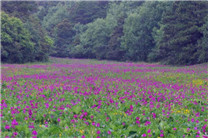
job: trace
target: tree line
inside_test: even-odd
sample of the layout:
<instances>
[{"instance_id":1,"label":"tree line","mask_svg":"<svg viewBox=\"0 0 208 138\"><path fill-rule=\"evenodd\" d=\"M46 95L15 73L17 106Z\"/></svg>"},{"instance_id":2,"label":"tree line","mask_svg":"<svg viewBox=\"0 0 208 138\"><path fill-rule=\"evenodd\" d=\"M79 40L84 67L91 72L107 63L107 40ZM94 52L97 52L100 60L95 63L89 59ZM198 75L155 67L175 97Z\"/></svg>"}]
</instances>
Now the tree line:
<instances>
[{"instance_id":1,"label":"tree line","mask_svg":"<svg viewBox=\"0 0 208 138\"><path fill-rule=\"evenodd\" d=\"M189 65L208 62L208 2L204 1L171 1L167 2L161 1L137 1L125 2L117 1L112 2L104 1L85 1L78 2L74 1L50 2L38 1L40 2L2 2L2 9L1 18L2 16L1 29L2 46L1 49L2 53L1 57L3 62L16 63L20 63L38 61L48 61L48 56L78 58L90 58L123 61L134 61L159 62L163 64L182 65Z\"/></svg>"}]
</instances>

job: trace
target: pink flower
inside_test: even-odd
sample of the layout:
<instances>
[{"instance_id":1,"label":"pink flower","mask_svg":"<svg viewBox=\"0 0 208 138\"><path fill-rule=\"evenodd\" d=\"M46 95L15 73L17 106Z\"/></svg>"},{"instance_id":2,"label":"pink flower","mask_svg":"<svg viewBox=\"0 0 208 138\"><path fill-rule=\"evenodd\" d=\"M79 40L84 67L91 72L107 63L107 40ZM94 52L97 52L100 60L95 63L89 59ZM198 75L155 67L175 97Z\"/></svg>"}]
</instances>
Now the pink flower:
<instances>
[{"instance_id":1,"label":"pink flower","mask_svg":"<svg viewBox=\"0 0 208 138\"><path fill-rule=\"evenodd\" d=\"M19 134L17 132L13 132L14 137L15 136Z\"/></svg>"},{"instance_id":2,"label":"pink flower","mask_svg":"<svg viewBox=\"0 0 208 138\"><path fill-rule=\"evenodd\" d=\"M37 131L35 129L32 133L33 135L37 135Z\"/></svg>"},{"instance_id":3,"label":"pink flower","mask_svg":"<svg viewBox=\"0 0 208 138\"><path fill-rule=\"evenodd\" d=\"M111 135L111 131L108 131L108 134Z\"/></svg>"},{"instance_id":4,"label":"pink flower","mask_svg":"<svg viewBox=\"0 0 208 138\"><path fill-rule=\"evenodd\" d=\"M160 137L163 137L164 135L165 134L160 134Z\"/></svg>"},{"instance_id":5,"label":"pink flower","mask_svg":"<svg viewBox=\"0 0 208 138\"><path fill-rule=\"evenodd\" d=\"M100 134L101 133L99 129L97 132L97 134Z\"/></svg>"},{"instance_id":6,"label":"pink flower","mask_svg":"<svg viewBox=\"0 0 208 138\"><path fill-rule=\"evenodd\" d=\"M32 125L27 126L30 128L34 128L34 126Z\"/></svg>"},{"instance_id":7,"label":"pink flower","mask_svg":"<svg viewBox=\"0 0 208 138\"><path fill-rule=\"evenodd\" d=\"M177 128L173 128L173 130L177 130Z\"/></svg>"},{"instance_id":8,"label":"pink flower","mask_svg":"<svg viewBox=\"0 0 208 138\"><path fill-rule=\"evenodd\" d=\"M59 123L61 121L59 117L57 120Z\"/></svg>"},{"instance_id":9,"label":"pink flower","mask_svg":"<svg viewBox=\"0 0 208 138\"><path fill-rule=\"evenodd\" d=\"M15 119L12 121L12 125L18 125L18 123Z\"/></svg>"},{"instance_id":10,"label":"pink flower","mask_svg":"<svg viewBox=\"0 0 208 138\"><path fill-rule=\"evenodd\" d=\"M96 126L99 127L100 127L100 124L98 122Z\"/></svg>"},{"instance_id":11,"label":"pink flower","mask_svg":"<svg viewBox=\"0 0 208 138\"><path fill-rule=\"evenodd\" d=\"M205 129L207 127L206 123L202 128L203 129Z\"/></svg>"},{"instance_id":12,"label":"pink flower","mask_svg":"<svg viewBox=\"0 0 208 138\"><path fill-rule=\"evenodd\" d=\"M84 112L84 114L86 117L88 113L86 112Z\"/></svg>"},{"instance_id":13,"label":"pink flower","mask_svg":"<svg viewBox=\"0 0 208 138\"><path fill-rule=\"evenodd\" d=\"M137 120L136 123L139 124L140 124L140 121Z\"/></svg>"},{"instance_id":14,"label":"pink flower","mask_svg":"<svg viewBox=\"0 0 208 138\"><path fill-rule=\"evenodd\" d=\"M81 135L81 138L85 138L84 134L82 137Z\"/></svg>"},{"instance_id":15,"label":"pink flower","mask_svg":"<svg viewBox=\"0 0 208 138\"><path fill-rule=\"evenodd\" d=\"M147 132L147 133L151 133L151 129L150 128Z\"/></svg>"},{"instance_id":16,"label":"pink flower","mask_svg":"<svg viewBox=\"0 0 208 138\"><path fill-rule=\"evenodd\" d=\"M146 121L145 124L145 126L150 125L152 123L150 121Z\"/></svg>"},{"instance_id":17,"label":"pink flower","mask_svg":"<svg viewBox=\"0 0 208 138\"><path fill-rule=\"evenodd\" d=\"M154 113L152 113L154 120L156 118L156 114Z\"/></svg>"},{"instance_id":18,"label":"pink flower","mask_svg":"<svg viewBox=\"0 0 208 138\"><path fill-rule=\"evenodd\" d=\"M5 129L10 129L10 127L11 126L7 125L6 124Z\"/></svg>"},{"instance_id":19,"label":"pink flower","mask_svg":"<svg viewBox=\"0 0 208 138\"><path fill-rule=\"evenodd\" d=\"M76 121L72 119L71 122L72 123L74 123Z\"/></svg>"},{"instance_id":20,"label":"pink flower","mask_svg":"<svg viewBox=\"0 0 208 138\"><path fill-rule=\"evenodd\" d=\"M144 134L142 134L142 137L146 137L147 136L144 132Z\"/></svg>"},{"instance_id":21,"label":"pink flower","mask_svg":"<svg viewBox=\"0 0 208 138\"><path fill-rule=\"evenodd\" d=\"M75 118L77 118L79 116L75 114L74 117Z\"/></svg>"}]
</instances>

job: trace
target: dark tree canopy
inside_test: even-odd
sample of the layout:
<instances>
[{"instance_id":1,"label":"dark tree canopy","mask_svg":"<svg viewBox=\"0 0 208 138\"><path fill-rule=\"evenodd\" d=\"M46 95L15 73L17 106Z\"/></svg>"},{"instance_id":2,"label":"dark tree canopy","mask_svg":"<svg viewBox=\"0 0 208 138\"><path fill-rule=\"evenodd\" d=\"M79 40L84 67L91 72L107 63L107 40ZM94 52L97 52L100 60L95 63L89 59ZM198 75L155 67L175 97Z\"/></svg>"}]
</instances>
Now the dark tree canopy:
<instances>
[{"instance_id":1,"label":"dark tree canopy","mask_svg":"<svg viewBox=\"0 0 208 138\"><path fill-rule=\"evenodd\" d=\"M3 62L7 62L12 63L12 62L17 63L22 63L32 61L34 60L34 58L29 56L33 55L34 47L34 43L32 43L31 38L29 31L24 28L23 22L19 19L15 17L9 17L6 13L2 12L1 15L2 16L1 19L1 50L2 52L1 59Z\"/></svg>"}]
</instances>

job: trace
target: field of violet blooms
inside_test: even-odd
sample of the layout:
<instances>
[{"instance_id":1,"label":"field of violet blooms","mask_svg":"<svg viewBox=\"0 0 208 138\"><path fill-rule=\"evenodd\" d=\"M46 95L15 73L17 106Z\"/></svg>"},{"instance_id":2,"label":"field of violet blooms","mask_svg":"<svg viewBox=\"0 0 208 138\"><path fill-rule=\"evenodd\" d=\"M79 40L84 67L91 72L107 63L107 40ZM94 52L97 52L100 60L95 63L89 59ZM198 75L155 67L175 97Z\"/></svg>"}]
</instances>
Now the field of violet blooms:
<instances>
[{"instance_id":1,"label":"field of violet blooms","mask_svg":"<svg viewBox=\"0 0 208 138\"><path fill-rule=\"evenodd\" d=\"M53 58L51 62L47 63L27 64L20 65L18 64L3 64L1 67L2 86L1 93L1 137L38 137L43 138L47 137L56 138L60 137L65 138L71 137L82 138L103 138L112 137L116 138L123 137L149 137L156 138L160 137L171 138L181 138L208 137L208 64L190 66L176 67L155 64L139 63L130 63L81 59L63 59Z\"/></svg>"}]
</instances>

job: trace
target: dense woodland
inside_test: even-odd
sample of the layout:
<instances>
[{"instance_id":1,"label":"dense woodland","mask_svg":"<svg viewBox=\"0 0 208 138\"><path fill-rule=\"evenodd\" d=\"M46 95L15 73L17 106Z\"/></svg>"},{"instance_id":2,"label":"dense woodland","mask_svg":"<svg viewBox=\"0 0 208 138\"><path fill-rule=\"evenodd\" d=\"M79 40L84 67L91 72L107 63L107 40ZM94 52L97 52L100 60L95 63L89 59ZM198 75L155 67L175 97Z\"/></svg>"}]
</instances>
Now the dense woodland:
<instances>
[{"instance_id":1,"label":"dense woodland","mask_svg":"<svg viewBox=\"0 0 208 138\"><path fill-rule=\"evenodd\" d=\"M190 1L174 1L164 2L160 1L146 2L142 1L132 2L119 2L97 1L91 2L87 1L77 2L73 1L61 2L46 2L42 1L32 2L18 2L13 1L7 2L2 2L1 23L1 59L3 63L20 63L40 61L47 61L49 56L77 58L87 58L102 59L122 61L132 61L159 62L163 64L180 65L189 65L208 62L208 2Z\"/></svg>"}]
</instances>

